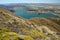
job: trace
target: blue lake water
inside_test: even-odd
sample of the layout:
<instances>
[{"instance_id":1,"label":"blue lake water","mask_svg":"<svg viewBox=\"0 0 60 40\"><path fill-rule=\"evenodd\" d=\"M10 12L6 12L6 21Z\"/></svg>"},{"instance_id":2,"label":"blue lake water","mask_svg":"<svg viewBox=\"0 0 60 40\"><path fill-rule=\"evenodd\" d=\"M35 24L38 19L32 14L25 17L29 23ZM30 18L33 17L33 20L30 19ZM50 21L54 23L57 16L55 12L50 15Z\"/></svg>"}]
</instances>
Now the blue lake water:
<instances>
[{"instance_id":1,"label":"blue lake water","mask_svg":"<svg viewBox=\"0 0 60 40\"><path fill-rule=\"evenodd\" d=\"M15 10L14 14L18 15L16 16L21 16L21 17L29 19L30 18L35 17L44 18L55 17L56 17L54 14L50 13L45 13L47 14L43 13L39 14L35 13L27 13L27 10L19 9L17 10Z\"/></svg>"}]
</instances>

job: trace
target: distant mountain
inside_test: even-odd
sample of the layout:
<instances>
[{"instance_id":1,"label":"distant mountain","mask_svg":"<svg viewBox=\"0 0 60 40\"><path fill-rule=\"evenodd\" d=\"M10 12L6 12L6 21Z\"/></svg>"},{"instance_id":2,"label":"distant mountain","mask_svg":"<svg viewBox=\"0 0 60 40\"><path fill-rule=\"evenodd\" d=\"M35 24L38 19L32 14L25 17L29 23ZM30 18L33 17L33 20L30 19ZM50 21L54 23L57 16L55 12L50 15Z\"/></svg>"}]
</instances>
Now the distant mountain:
<instances>
[{"instance_id":1,"label":"distant mountain","mask_svg":"<svg viewBox=\"0 0 60 40\"><path fill-rule=\"evenodd\" d=\"M0 4L0 8L5 8L7 6Z\"/></svg>"},{"instance_id":2,"label":"distant mountain","mask_svg":"<svg viewBox=\"0 0 60 40\"><path fill-rule=\"evenodd\" d=\"M56 7L54 6L59 7L60 7L60 4L56 3L55 4L51 3L52 4L42 3L12 3L8 4L0 4L0 8L8 8L19 7L21 6L22 7L34 6L45 6L43 7L47 6L51 6Z\"/></svg>"}]
</instances>

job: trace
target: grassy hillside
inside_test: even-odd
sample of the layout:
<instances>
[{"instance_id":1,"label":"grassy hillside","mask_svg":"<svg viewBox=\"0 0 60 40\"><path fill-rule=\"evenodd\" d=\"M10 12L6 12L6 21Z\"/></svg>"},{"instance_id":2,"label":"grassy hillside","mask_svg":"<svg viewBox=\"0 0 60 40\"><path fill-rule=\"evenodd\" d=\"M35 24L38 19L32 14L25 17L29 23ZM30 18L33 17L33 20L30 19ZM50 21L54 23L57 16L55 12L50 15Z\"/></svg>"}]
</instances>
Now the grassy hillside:
<instances>
[{"instance_id":1,"label":"grassy hillside","mask_svg":"<svg viewBox=\"0 0 60 40\"><path fill-rule=\"evenodd\" d=\"M21 17L18 17L16 15L12 14L13 13L5 9L2 9L0 8L0 40L45 40L46 39L46 40L60 40L59 36L56 33L60 32L60 29L58 28L57 27L59 27L60 25L50 20L46 19L46 18L37 18L37 19L36 18L33 18L33 19L25 19ZM56 26L58 26L56 27ZM52 24L51 23L52 23ZM54 26L55 25L55 26ZM55 28L54 28L55 27Z\"/></svg>"}]
</instances>

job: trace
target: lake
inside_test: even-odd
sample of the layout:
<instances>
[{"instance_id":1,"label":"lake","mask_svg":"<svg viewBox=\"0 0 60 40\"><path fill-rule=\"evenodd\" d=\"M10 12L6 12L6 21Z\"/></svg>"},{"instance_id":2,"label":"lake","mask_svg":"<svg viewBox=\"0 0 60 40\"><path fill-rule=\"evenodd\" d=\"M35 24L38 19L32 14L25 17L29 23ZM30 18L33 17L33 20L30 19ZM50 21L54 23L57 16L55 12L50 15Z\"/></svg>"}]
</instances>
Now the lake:
<instances>
[{"instance_id":1,"label":"lake","mask_svg":"<svg viewBox=\"0 0 60 40\"><path fill-rule=\"evenodd\" d=\"M14 10L14 14L17 14L15 15L20 16L24 18L28 18L27 19L35 17L44 18L56 17L54 14L50 13L43 13L39 14L35 13L27 13L27 10L23 9L16 9L18 10Z\"/></svg>"}]
</instances>

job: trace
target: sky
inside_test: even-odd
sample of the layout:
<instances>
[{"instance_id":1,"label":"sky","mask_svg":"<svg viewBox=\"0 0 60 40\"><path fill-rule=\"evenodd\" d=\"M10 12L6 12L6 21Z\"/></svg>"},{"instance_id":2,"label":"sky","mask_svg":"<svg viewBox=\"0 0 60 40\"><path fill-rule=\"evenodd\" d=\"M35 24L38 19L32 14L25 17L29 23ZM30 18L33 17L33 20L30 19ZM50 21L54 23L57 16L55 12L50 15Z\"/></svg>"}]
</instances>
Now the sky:
<instances>
[{"instance_id":1,"label":"sky","mask_svg":"<svg viewBox=\"0 0 60 40\"><path fill-rule=\"evenodd\" d=\"M0 0L0 4L11 3L60 3L60 0Z\"/></svg>"}]
</instances>

